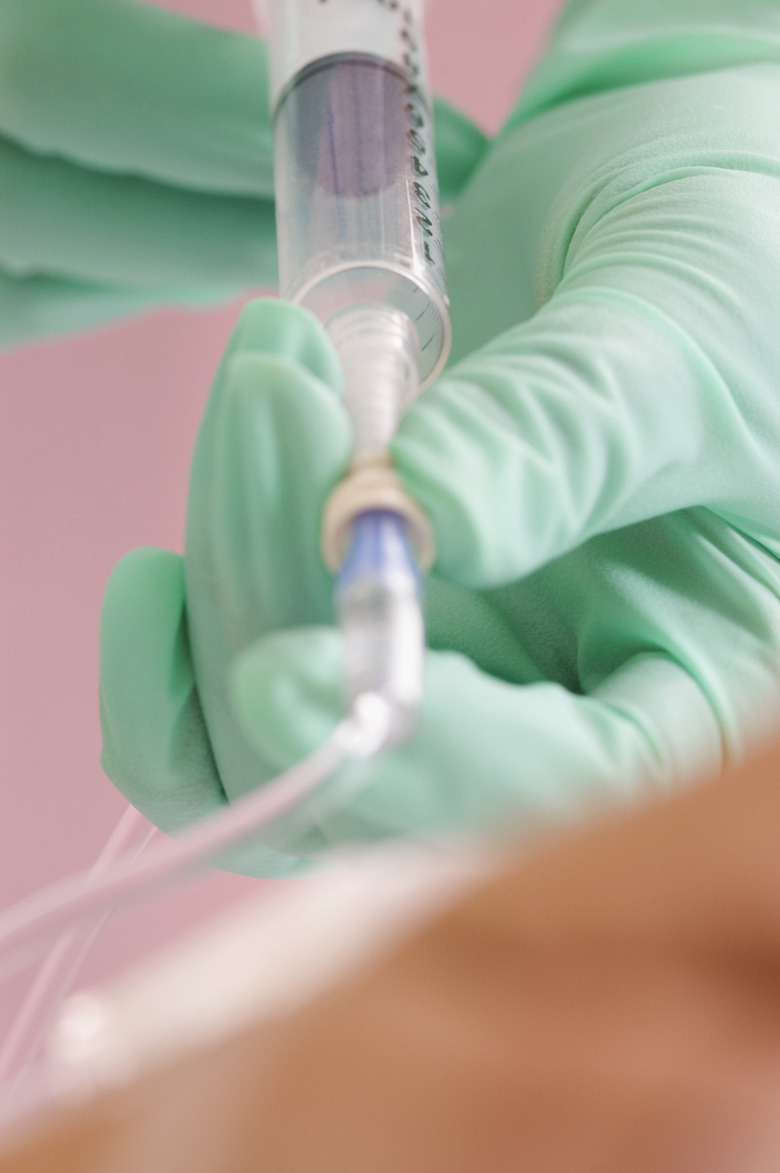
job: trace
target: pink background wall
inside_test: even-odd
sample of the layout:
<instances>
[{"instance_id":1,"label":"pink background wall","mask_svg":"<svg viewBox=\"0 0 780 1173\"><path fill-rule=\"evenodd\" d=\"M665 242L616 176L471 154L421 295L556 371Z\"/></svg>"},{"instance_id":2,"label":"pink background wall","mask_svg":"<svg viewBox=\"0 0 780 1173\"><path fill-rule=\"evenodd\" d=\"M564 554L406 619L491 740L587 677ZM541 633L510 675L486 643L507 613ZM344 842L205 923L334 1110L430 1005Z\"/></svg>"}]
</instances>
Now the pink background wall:
<instances>
[{"instance_id":1,"label":"pink background wall","mask_svg":"<svg viewBox=\"0 0 780 1173\"><path fill-rule=\"evenodd\" d=\"M2 750L0 841L0 907L93 860L125 805L99 768L100 737L97 710L98 619L103 591L112 566L129 548L149 544L181 549L190 453L209 384L239 308L234 304L210 312L163 312L85 336L25 348L0 356L0 743ZM434 85L490 131L499 127L560 3L553 0L433 0L429 25L429 52ZM184 893L107 931L86 975L98 980L172 933L247 891L249 881L217 874ZM249 0L164 0L167 7L235 29L252 30Z\"/></svg>"}]
</instances>

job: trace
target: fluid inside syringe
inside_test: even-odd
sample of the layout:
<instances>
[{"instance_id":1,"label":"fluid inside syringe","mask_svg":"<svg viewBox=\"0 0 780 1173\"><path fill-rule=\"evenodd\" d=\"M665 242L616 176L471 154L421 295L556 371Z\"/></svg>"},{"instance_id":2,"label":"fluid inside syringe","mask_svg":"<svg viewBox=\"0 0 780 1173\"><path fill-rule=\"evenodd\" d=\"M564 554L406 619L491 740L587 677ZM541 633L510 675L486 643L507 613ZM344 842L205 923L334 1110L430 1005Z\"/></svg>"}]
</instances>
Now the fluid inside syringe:
<instances>
[{"instance_id":1,"label":"fluid inside syringe","mask_svg":"<svg viewBox=\"0 0 780 1173\"><path fill-rule=\"evenodd\" d=\"M391 306L408 316L417 338L419 384L423 387L439 371L449 343L449 332L430 119L424 99L401 67L368 54L342 53L311 62L288 84L278 104L275 123L280 286L285 296L310 308L323 323L348 305L371 302Z\"/></svg>"}]
</instances>

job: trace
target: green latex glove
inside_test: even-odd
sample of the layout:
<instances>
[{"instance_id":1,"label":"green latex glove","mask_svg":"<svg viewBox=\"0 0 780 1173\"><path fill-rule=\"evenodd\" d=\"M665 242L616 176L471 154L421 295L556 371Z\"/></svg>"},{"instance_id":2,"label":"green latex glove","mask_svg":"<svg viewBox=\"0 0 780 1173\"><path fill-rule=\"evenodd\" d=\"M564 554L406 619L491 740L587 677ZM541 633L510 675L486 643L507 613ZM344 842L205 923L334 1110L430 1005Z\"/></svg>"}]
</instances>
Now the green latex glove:
<instances>
[{"instance_id":1,"label":"green latex glove","mask_svg":"<svg viewBox=\"0 0 780 1173\"><path fill-rule=\"evenodd\" d=\"M780 698L780 405L775 387L780 363L780 16L774 2L581 0L570 8L520 107L459 200L446 240L457 352L448 373L407 413L395 445L399 472L435 522L440 554L429 588L426 702L419 735L379 765L372 782L347 808L301 838L283 828L253 860L257 872L280 872L325 841L431 828L537 824L673 785L734 755L772 723ZM193 472L186 567L171 553L140 550L118 566L104 613L102 690L107 771L131 799L167 828L245 792L321 743L341 713L338 635L330 628L330 585L318 557L318 529L323 500L344 466L348 443L333 355L323 334L300 310L261 303L247 310L219 372L198 443Z\"/></svg>"},{"instance_id":2,"label":"green latex glove","mask_svg":"<svg viewBox=\"0 0 780 1173\"><path fill-rule=\"evenodd\" d=\"M87 326L160 303L206 303L277 282L266 51L260 40L211 28L135 0L0 0L0 181L3 213L0 219L0 345ZM479 133L449 107L438 105L445 179L455 192L485 145Z\"/></svg>"}]
</instances>

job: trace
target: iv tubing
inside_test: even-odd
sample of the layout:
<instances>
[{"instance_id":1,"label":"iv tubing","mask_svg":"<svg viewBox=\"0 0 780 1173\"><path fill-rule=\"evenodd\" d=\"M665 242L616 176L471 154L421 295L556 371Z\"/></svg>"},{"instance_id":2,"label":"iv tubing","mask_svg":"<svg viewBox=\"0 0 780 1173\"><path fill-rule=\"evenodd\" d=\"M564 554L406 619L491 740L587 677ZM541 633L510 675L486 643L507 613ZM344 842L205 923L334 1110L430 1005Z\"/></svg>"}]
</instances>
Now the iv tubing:
<instances>
[{"instance_id":1,"label":"iv tubing","mask_svg":"<svg viewBox=\"0 0 780 1173\"><path fill-rule=\"evenodd\" d=\"M0 916L0 959L4 960L34 944L40 950L41 940L78 920L141 896L148 896L166 884L186 876L224 851L291 811L350 759L366 760L384 748L390 727L390 714L379 709L376 698L367 697L348 720L342 721L328 740L311 755L253 793L179 834L175 839L154 843L139 862L132 851L121 854L104 874L93 878L88 871L77 873L18 903Z\"/></svg>"},{"instance_id":2,"label":"iv tubing","mask_svg":"<svg viewBox=\"0 0 780 1173\"><path fill-rule=\"evenodd\" d=\"M55 1016L77 977L112 911L108 909L96 919L69 929L60 936L50 950L39 969L0 1052L0 1091L14 1090L29 1071L36 1058ZM90 878L98 878L126 847L138 858L156 832L135 808L128 806L107 841L91 870ZM145 835L135 847L131 844L142 829Z\"/></svg>"}]
</instances>

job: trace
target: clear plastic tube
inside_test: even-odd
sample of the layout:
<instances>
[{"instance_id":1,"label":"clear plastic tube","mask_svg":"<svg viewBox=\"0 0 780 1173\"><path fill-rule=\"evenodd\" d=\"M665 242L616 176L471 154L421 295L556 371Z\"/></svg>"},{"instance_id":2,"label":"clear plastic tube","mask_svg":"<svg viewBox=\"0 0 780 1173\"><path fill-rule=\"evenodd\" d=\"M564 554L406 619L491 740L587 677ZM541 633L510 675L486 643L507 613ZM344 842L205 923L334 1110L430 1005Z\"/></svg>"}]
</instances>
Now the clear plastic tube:
<instances>
[{"instance_id":1,"label":"clear plastic tube","mask_svg":"<svg viewBox=\"0 0 780 1173\"><path fill-rule=\"evenodd\" d=\"M13 1091L34 1063L49 1028L110 915L111 909L83 926L70 928L56 941L39 969L0 1052L0 1088L5 1094L7 1086ZM125 850L129 848L137 859L156 832L134 807L128 807L107 841L89 875L96 879ZM131 842L138 837L139 831L143 832L141 840L134 849Z\"/></svg>"},{"instance_id":2,"label":"clear plastic tube","mask_svg":"<svg viewBox=\"0 0 780 1173\"><path fill-rule=\"evenodd\" d=\"M78 921L144 895L152 895L166 885L187 876L235 844L244 841L262 828L291 812L350 759L364 760L377 754L388 741L391 726L386 706L374 703L359 706L349 719L342 722L322 747L264 787L175 837L152 844L139 863L134 852L121 854L99 877L86 872L78 873L26 899L0 915L0 970L17 954L27 955L31 947L41 951L51 935Z\"/></svg>"}]
</instances>

